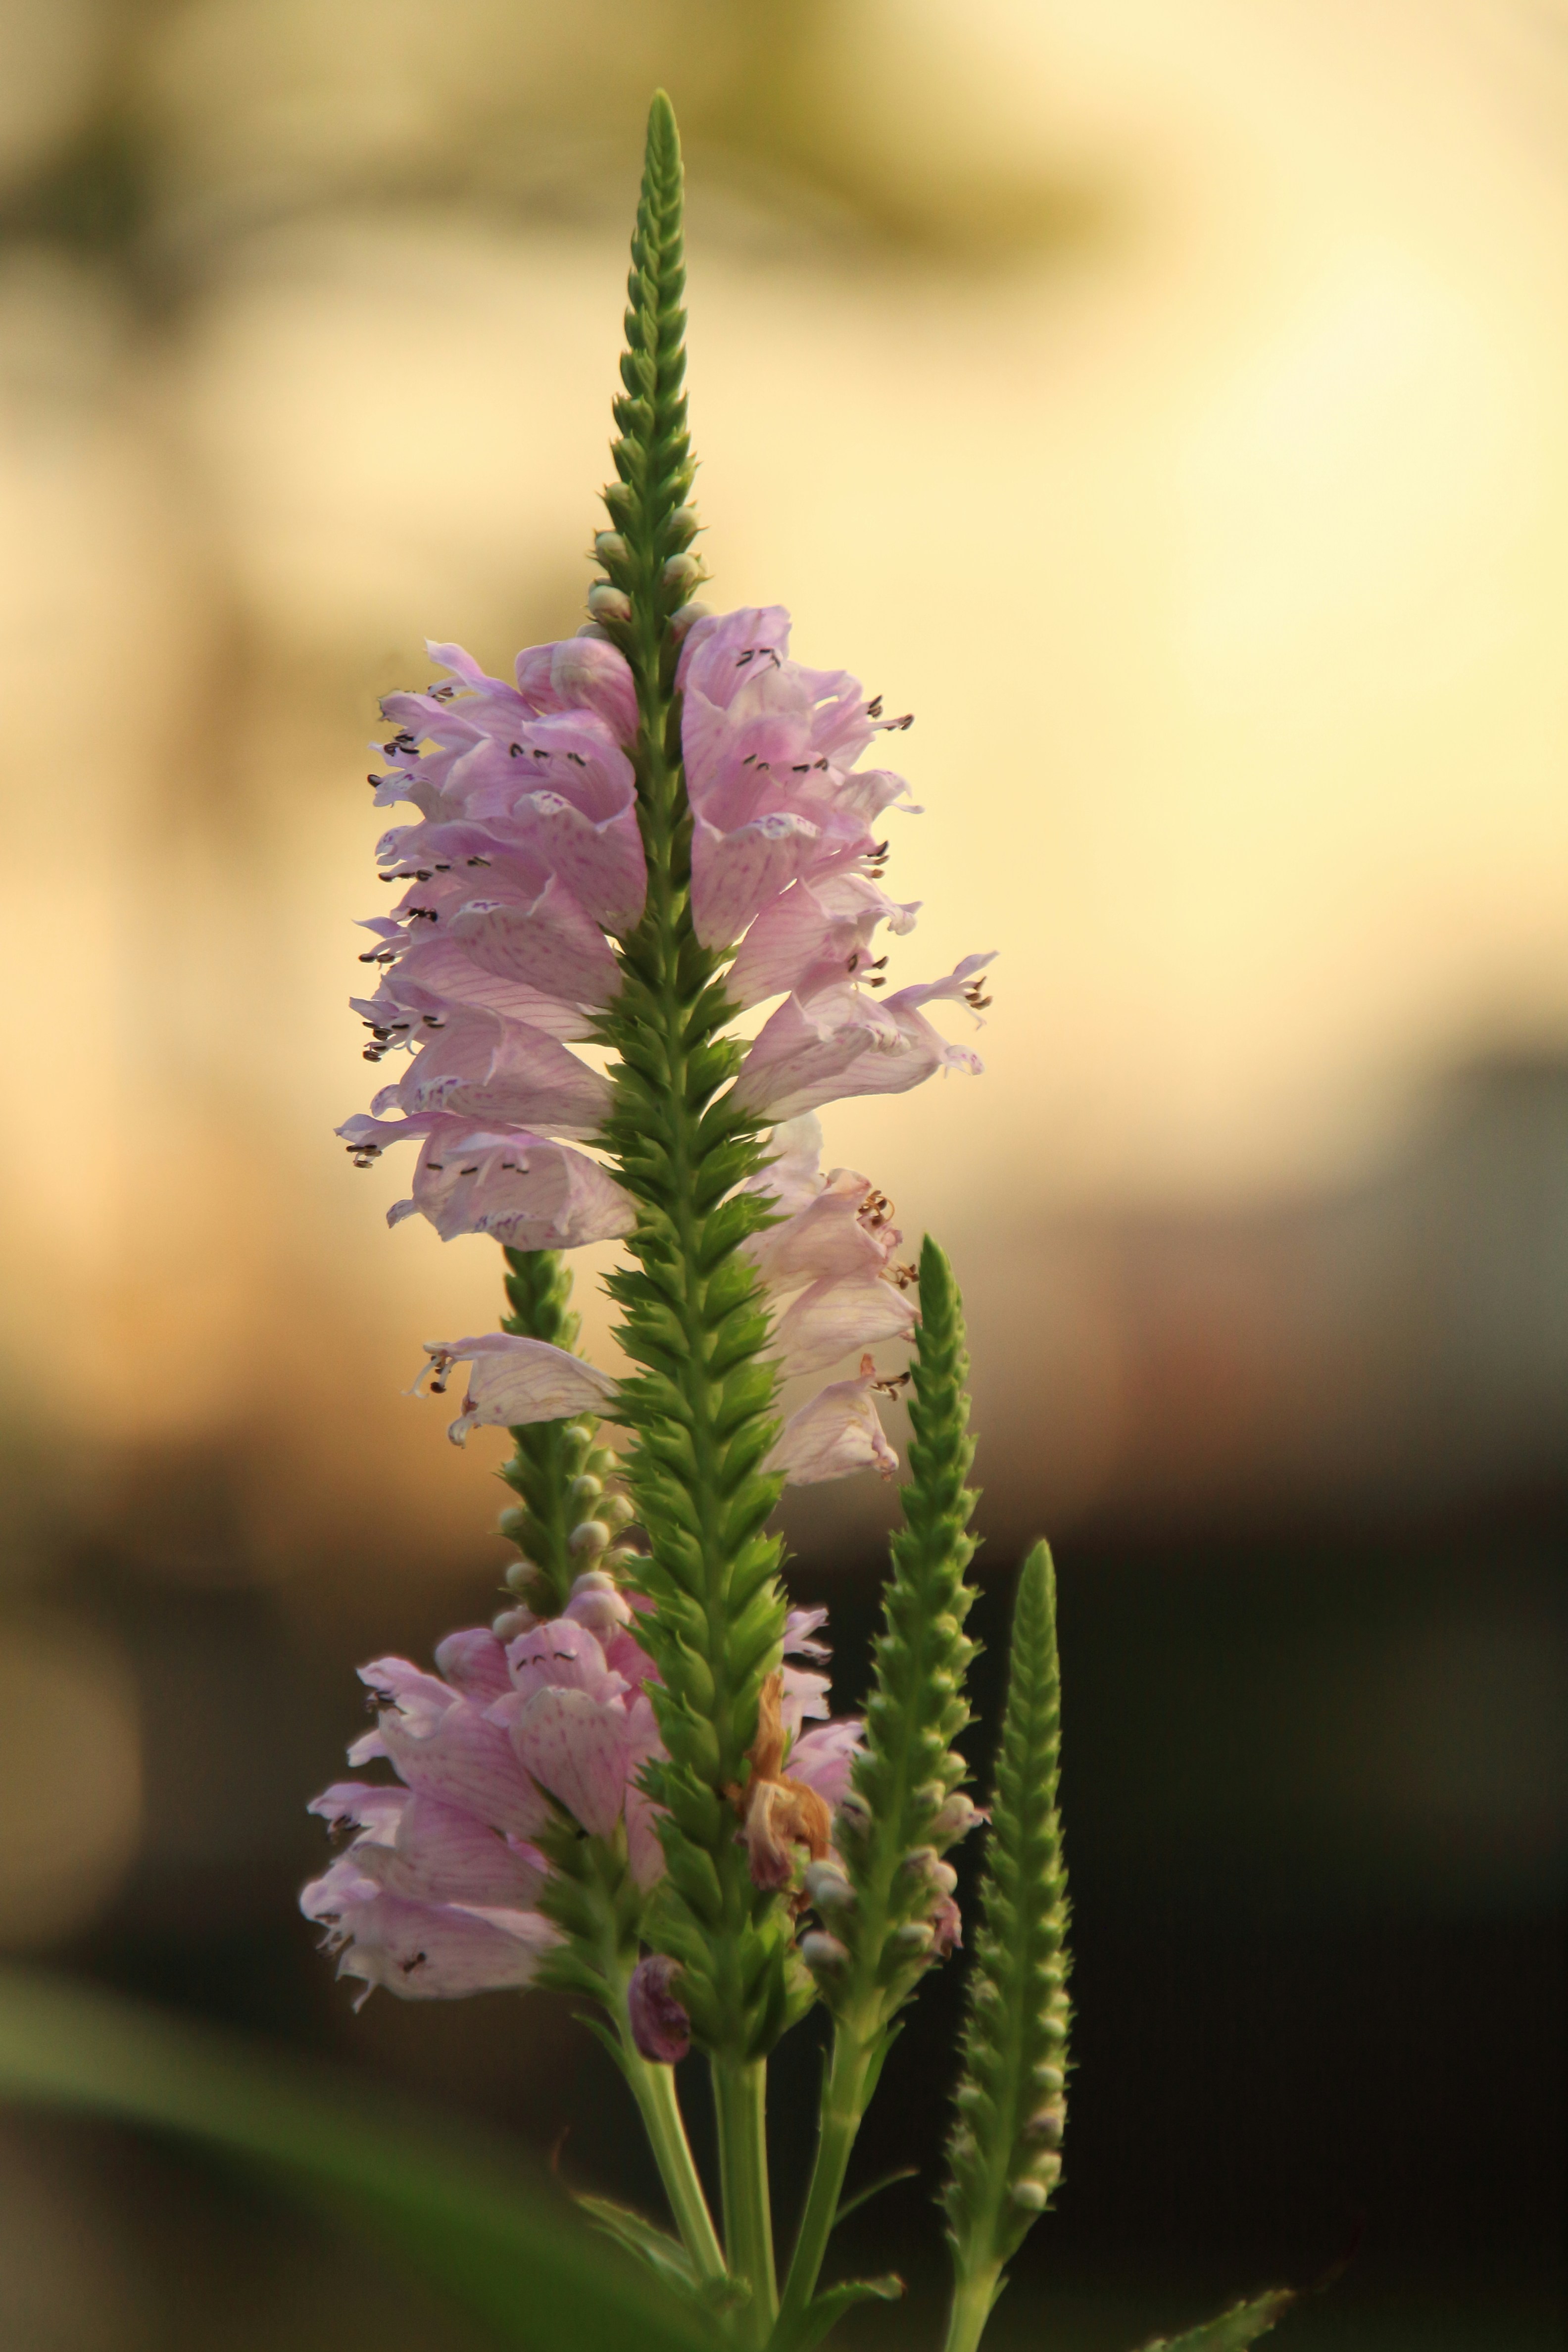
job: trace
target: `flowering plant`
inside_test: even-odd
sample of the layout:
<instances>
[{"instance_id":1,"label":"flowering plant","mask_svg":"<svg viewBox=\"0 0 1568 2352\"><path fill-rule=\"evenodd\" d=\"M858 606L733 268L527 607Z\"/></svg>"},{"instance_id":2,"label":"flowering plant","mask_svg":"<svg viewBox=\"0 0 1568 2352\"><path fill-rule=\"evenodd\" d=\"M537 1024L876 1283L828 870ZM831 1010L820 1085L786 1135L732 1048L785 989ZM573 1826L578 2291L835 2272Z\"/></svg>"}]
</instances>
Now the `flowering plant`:
<instances>
[{"instance_id":1,"label":"flowering plant","mask_svg":"<svg viewBox=\"0 0 1568 2352\"><path fill-rule=\"evenodd\" d=\"M1056 1799L1059 1701L1051 1561L1041 1545L1021 1571L996 1784L988 1815L965 1794L971 1494L963 1313L949 1264L931 1239L907 1263L889 1205L866 1177L823 1166L819 1108L981 1066L929 1017L947 1002L984 1009L984 953L938 980L887 992L876 933L907 934L918 909L887 895L881 820L907 798L902 778L866 761L880 735L905 729L848 676L796 663L784 611L702 607L683 379L681 167L672 111L654 103L632 259L608 513L582 633L519 656L514 684L489 677L458 646L432 646L437 683L391 698L377 804L412 804L377 850L397 903L370 923L367 1059L411 1058L340 1131L359 1165L404 1140L417 1146L410 1197L390 1212L500 1244L510 1312L500 1330L426 1343L432 1391L466 1366L454 1440L484 1424L511 1432L509 1594L492 1622L448 1636L428 1671L395 1657L362 1668L378 1714L349 1760L392 1775L335 1783L313 1805L348 1842L300 1900L358 1987L420 2000L546 1985L579 1995L639 2106L675 2231L591 2197L587 2212L730 2342L804 2352L857 2301L900 2292L894 2280L820 2284L854 2142L905 2004L964 1941L949 1850L988 1822L944 2200L954 2277L949 2352L977 2345L1010 2259L1060 2182L1068 2025L1066 1888ZM912 1441L864 1717L829 1717L822 1612L790 1608L770 1521L784 1486L899 1468L877 1402L907 1385ZM777 2041L820 2002L833 2021L815 2162L787 2263L776 2263L765 2130L766 2062ZM616 1237L626 1260L609 1279L628 1370L617 1380L580 1355L562 1252ZM693 2051L710 2066L720 2132L714 2203L687 2144L674 2069ZM1274 2295L1181 2340L1190 2349L1251 2344L1282 2307ZM835 1375L781 1423L784 1378ZM885 1370L875 1349L913 1350L907 1370ZM747 1043L736 1018L773 1006Z\"/></svg>"}]
</instances>

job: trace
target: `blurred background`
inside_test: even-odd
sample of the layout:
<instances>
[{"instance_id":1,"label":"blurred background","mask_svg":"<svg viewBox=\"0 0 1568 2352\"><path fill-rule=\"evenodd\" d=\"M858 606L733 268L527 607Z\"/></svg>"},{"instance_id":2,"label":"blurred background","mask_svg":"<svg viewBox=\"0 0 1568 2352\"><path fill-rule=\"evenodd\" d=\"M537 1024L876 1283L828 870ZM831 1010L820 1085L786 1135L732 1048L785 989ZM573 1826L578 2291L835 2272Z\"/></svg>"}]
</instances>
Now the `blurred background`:
<instances>
[{"instance_id":1,"label":"blurred background","mask_svg":"<svg viewBox=\"0 0 1568 2352\"><path fill-rule=\"evenodd\" d=\"M1011 1563L1042 1528L1060 1562L1080 2019L1068 2188L1008 2297L1012 2341L1112 2352L1253 2285L1345 2273L1280 2336L1308 2352L1543 2352L1561 2334L1563 1882L1568 1789L1568 7L1540 0L5 0L0 8L0 638L15 1009L3 1224L0 1940L9 1949L374 2069L564 2148L567 2176L650 2200L607 2061L551 2001L350 2009L292 1904L321 1849L302 1808L361 1723L354 1664L488 1615L500 1564L494 1433L454 1454L439 1410L403 1396L424 1340L495 1319L493 1246L381 1223L405 1171L353 1173L331 1128L363 1104L353 919L375 910L364 749L381 692L424 679L423 637L463 641L491 668L581 618L646 97L668 84L689 145L694 421L716 600L790 604L799 651L917 710L903 762L928 814L896 825L890 887L926 907L902 979L1001 950L983 1078L828 1112L828 1157L862 1169L952 1250L971 1306L993 1677ZM0 2117L0 2318L10 2352L261 2352L393 2327L414 2352L468 2342L440 2310L230 2169L86 2125ZM835 1602L843 1704L858 1693L889 1496L863 1481L789 1506L797 1590ZM890 2066L860 2177L938 2146L956 1982L930 1995ZM931 2163L859 2216L857 2256L935 2282ZM865 2321L865 2343L928 2340L908 2311Z\"/></svg>"}]
</instances>

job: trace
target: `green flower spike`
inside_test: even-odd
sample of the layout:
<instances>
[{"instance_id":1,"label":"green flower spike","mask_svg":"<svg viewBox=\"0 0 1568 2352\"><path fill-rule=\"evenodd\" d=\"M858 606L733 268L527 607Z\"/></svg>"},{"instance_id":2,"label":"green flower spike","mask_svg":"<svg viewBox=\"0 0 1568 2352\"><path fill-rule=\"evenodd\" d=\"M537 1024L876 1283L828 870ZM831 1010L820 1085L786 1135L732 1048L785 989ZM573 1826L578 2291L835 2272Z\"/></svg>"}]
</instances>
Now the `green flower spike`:
<instances>
[{"instance_id":1,"label":"green flower spike","mask_svg":"<svg viewBox=\"0 0 1568 2352\"><path fill-rule=\"evenodd\" d=\"M817 2275L837 2218L849 2155L903 2008L932 1961L951 1948L951 1874L940 1856L976 1817L959 1790L968 1770L952 1744L972 1718L963 1684L976 1648L963 1631L974 1594L964 1575L976 1545L968 1530L976 1497L965 1484L974 1448L968 1432L967 1361L961 1302L948 1259L928 1235L920 1260L921 1327L911 1371L910 1470L902 1496L906 1525L891 1538L892 1563L866 1715L866 1742L837 1826L844 1867L821 1866L807 1874L806 1886L824 1926L802 1944L836 2023L833 2050L825 2083L817 2158L774 2342L781 2352L815 2342L849 2300L888 2291L884 2281L815 2293Z\"/></svg>"},{"instance_id":2,"label":"green flower spike","mask_svg":"<svg viewBox=\"0 0 1568 2352\"><path fill-rule=\"evenodd\" d=\"M698 941L689 908L690 835L675 679L681 627L700 568L688 552L698 526L688 502L693 474L684 401L682 173L674 114L661 93L650 110L646 167L632 255L608 530L595 544L605 578L590 594L590 612L632 667L640 721L633 755L647 878L645 915L621 949L622 984L599 1030L618 1058L614 1105L600 1140L639 1213L626 1247L633 1263L609 1283L624 1314L620 1343L637 1370L622 1385L617 1412L633 1433L624 1475L651 1548L634 1573L656 1609L639 1629L662 1676L653 1696L668 1760L650 1771L649 1786L663 1806L668 1870L657 1895L647 1939L678 1961L694 2042L713 2058L730 2265L750 2288L746 2324L765 2334L776 2305L764 2134L765 2053L812 1998L783 1906L752 1881L733 1801L748 1778L763 1682L779 1663L785 1611L777 1580L781 1545L763 1532L783 1481L761 1469L777 1433L774 1367L758 1357L769 1328L760 1285L740 1245L771 1221L767 1198L733 1189L766 1164L760 1121L722 1098L743 1049L720 1034L734 1010L722 987L723 954Z\"/></svg>"},{"instance_id":3,"label":"green flower spike","mask_svg":"<svg viewBox=\"0 0 1568 2352\"><path fill-rule=\"evenodd\" d=\"M973 2352L1003 2283L1004 2269L1060 2181L1068 2021L1066 1878L1057 1804L1060 1717L1054 1574L1048 1549L1041 1542L1029 1555L1021 1572L1013 1625L1009 1678L967 2011L945 2200L956 2280L945 2352Z\"/></svg>"},{"instance_id":4,"label":"green flower spike","mask_svg":"<svg viewBox=\"0 0 1568 2352\"><path fill-rule=\"evenodd\" d=\"M595 1444L597 1420L587 1413L572 1419L513 1428L514 1454L500 1474L520 1501L502 1514L499 1529L523 1555L507 1570L507 1587L541 1617L556 1616L565 1608L574 1579L595 1562L602 1547L593 1531L601 1527L611 1536L630 1514L619 1496L605 1496L604 1482L617 1467L615 1453ZM505 1290L511 1311L500 1327L510 1333L572 1349L575 1345L581 1319L569 1307L573 1278L559 1252L507 1250Z\"/></svg>"}]
</instances>

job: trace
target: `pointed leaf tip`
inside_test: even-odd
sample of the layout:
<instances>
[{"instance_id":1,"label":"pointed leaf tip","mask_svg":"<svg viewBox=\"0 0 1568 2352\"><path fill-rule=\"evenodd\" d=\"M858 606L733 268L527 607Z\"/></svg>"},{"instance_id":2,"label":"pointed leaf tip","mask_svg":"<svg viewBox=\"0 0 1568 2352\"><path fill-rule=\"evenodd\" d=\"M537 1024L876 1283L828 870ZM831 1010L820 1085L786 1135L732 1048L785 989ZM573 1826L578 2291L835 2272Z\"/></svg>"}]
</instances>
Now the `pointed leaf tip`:
<instances>
[{"instance_id":1,"label":"pointed leaf tip","mask_svg":"<svg viewBox=\"0 0 1568 2352\"><path fill-rule=\"evenodd\" d=\"M1219 2316L1173 2338L1158 2338L1143 2347L1142 2352L1246 2352L1269 2332L1296 2299L1292 2290L1277 2289L1233 2306Z\"/></svg>"}]
</instances>

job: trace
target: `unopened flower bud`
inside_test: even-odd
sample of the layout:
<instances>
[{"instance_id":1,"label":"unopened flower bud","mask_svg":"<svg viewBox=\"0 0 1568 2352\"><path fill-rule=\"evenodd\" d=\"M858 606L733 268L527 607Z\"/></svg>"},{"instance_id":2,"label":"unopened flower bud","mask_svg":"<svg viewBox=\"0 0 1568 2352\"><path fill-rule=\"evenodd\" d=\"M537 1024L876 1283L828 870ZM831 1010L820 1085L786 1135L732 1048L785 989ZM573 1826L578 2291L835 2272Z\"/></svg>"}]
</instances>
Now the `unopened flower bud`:
<instances>
[{"instance_id":1,"label":"unopened flower bud","mask_svg":"<svg viewBox=\"0 0 1568 2352\"><path fill-rule=\"evenodd\" d=\"M1058 2094L1065 2088L1065 2076L1060 2067L1049 2063L1045 2063L1037 2065L1033 2070L1034 2082L1042 2092L1052 2095Z\"/></svg>"},{"instance_id":2,"label":"unopened flower bud","mask_svg":"<svg viewBox=\"0 0 1568 2352\"><path fill-rule=\"evenodd\" d=\"M509 1591L530 1604L546 1597L549 1583L544 1572L537 1563L524 1558L510 1563L504 1573L503 1581Z\"/></svg>"},{"instance_id":3,"label":"unopened flower bud","mask_svg":"<svg viewBox=\"0 0 1568 2352\"><path fill-rule=\"evenodd\" d=\"M694 586L704 576L703 568L699 559L689 552L681 552L668 559L662 568L662 580L667 586L678 589L686 589Z\"/></svg>"},{"instance_id":4,"label":"unopened flower bud","mask_svg":"<svg viewBox=\"0 0 1568 2352\"><path fill-rule=\"evenodd\" d=\"M696 535L700 526L696 510L689 506L682 506L672 510L665 521L662 531L667 543L679 539L684 546Z\"/></svg>"},{"instance_id":5,"label":"unopened flower bud","mask_svg":"<svg viewBox=\"0 0 1568 2352\"><path fill-rule=\"evenodd\" d=\"M857 1899L855 1892L845 1874L831 1862L811 1863L804 1874L803 1892L807 1904L820 1910L847 1910L853 1907Z\"/></svg>"},{"instance_id":6,"label":"unopened flower bud","mask_svg":"<svg viewBox=\"0 0 1568 2352\"><path fill-rule=\"evenodd\" d=\"M594 541L594 552L597 561L607 570L614 565L627 562L631 551L625 538L619 531L604 530L596 533Z\"/></svg>"},{"instance_id":7,"label":"unopened flower bud","mask_svg":"<svg viewBox=\"0 0 1568 2352\"><path fill-rule=\"evenodd\" d=\"M979 1822L989 1817L962 1791L955 1791L942 1803L932 1824L932 1835L945 1843L952 1843L963 1836Z\"/></svg>"},{"instance_id":8,"label":"unopened flower bud","mask_svg":"<svg viewBox=\"0 0 1568 2352\"><path fill-rule=\"evenodd\" d=\"M895 1929L889 1938L889 1948L901 1957L910 1958L922 1956L931 1949L933 1940L933 1930L930 1924L922 1921L911 1921Z\"/></svg>"},{"instance_id":9,"label":"unopened flower bud","mask_svg":"<svg viewBox=\"0 0 1568 2352\"><path fill-rule=\"evenodd\" d=\"M571 1498L578 1504L595 1502L603 1492L603 1482L596 1476L590 1474L582 1474L573 1479L568 1489Z\"/></svg>"},{"instance_id":10,"label":"unopened flower bud","mask_svg":"<svg viewBox=\"0 0 1568 2352\"><path fill-rule=\"evenodd\" d=\"M678 642L685 635L697 620L709 616L711 608L699 602L689 602L671 616L668 625L673 638Z\"/></svg>"},{"instance_id":11,"label":"unopened flower bud","mask_svg":"<svg viewBox=\"0 0 1568 2352\"><path fill-rule=\"evenodd\" d=\"M838 1974L847 1966L849 1957L847 1948L837 1937L821 1931L812 1931L801 1938L799 1948L802 1958L814 1974L819 1976Z\"/></svg>"},{"instance_id":12,"label":"unopened flower bud","mask_svg":"<svg viewBox=\"0 0 1568 2352\"><path fill-rule=\"evenodd\" d=\"M603 1521L595 1518L584 1520L573 1528L568 1538L568 1547L574 1554L590 1556L603 1551L609 1543L611 1530Z\"/></svg>"},{"instance_id":13,"label":"unopened flower bud","mask_svg":"<svg viewBox=\"0 0 1568 2352\"><path fill-rule=\"evenodd\" d=\"M1025 2178L1011 2185L1009 2192L1012 2202L1025 2210L1034 2213L1043 2212L1048 2201L1048 2191L1043 2185L1030 2178Z\"/></svg>"},{"instance_id":14,"label":"unopened flower bud","mask_svg":"<svg viewBox=\"0 0 1568 2352\"><path fill-rule=\"evenodd\" d=\"M634 2042L642 2056L657 2063L673 2064L687 2055L690 2045L690 2022L689 2014L670 1988L680 1973L679 1963L668 1956L654 1954L641 1959L633 1972L627 1986L627 2011Z\"/></svg>"},{"instance_id":15,"label":"unopened flower bud","mask_svg":"<svg viewBox=\"0 0 1568 2352\"><path fill-rule=\"evenodd\" d=\"M635 1507L625 1494L613 1493L605 1496L598 1515L614 1531L618 1531L632 1524L637 1517Z\"/></svg>"},{"instance_id":16,"label":"unopened flower bud","mask_svg":"<svg viewBox=\"0 0 1568 2352\"><path fill-rule=\"evenodd\" d=\"M594 584L589 590L587 603L590 614L595 620L602 622L627 622L631 616L631 602L626 593L607 583L602 582Z\"/></svg>"},{"instance_id":17,"label":"unopened flower bud","mask_svg":"<svg viewBox=\"0 0 1568 2352\"><path fill-rule=\"evenodd\" d=\"M1066 2107L1064 2103L1057 2101L1036 2111L1024 2126L1024 2137L1050 2148L1059 2147L1063 2136L1066 2123Z\"/></svg>"},{"instance_id":18,"label":"unopened flower bud","mask_svg":"<svg viewBox=\"0 0 1568 2352\"><path fill-rule=\"evenodd\" d=\"M500 1612L492 1621L491 1630L499 1641L508 1643L533 1630L542 1621L528 1607L519 1607Z\"/></svg>"},{"instance_id":19,"label":"unopened flower bud","mask_svg":"<svg viewBox=\"0 0 1568 2352\"><path fill-rule=\"evenodd\" d=\"M596 1569L582 1574L574 1580L564 1614L604 1640L631 1621L631 1609L608 1575Z\"/></svg>"}]
</instances>

